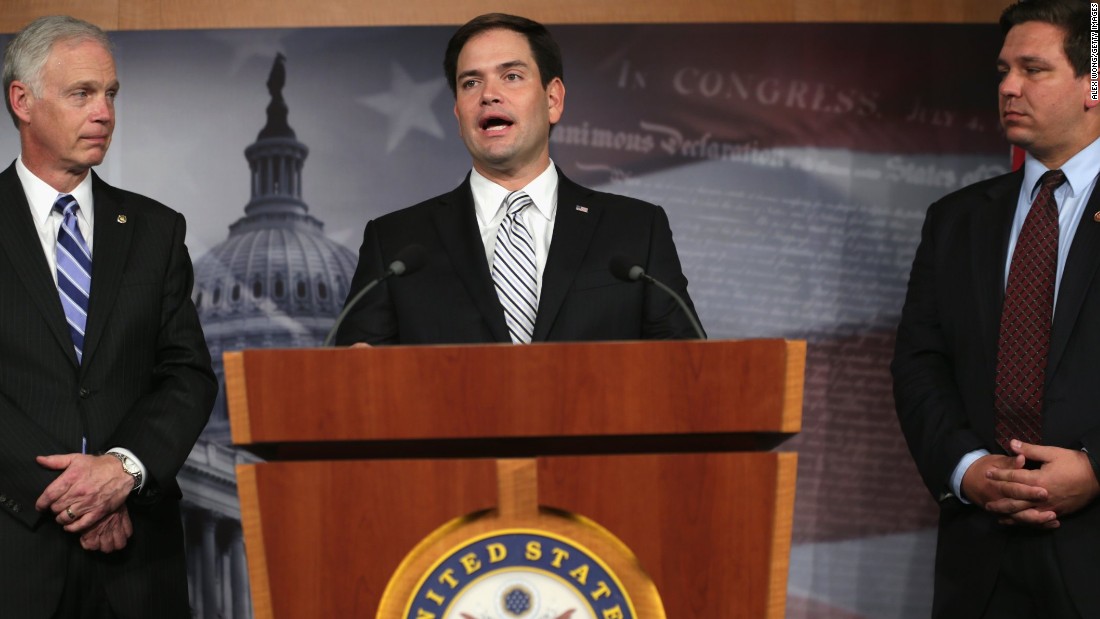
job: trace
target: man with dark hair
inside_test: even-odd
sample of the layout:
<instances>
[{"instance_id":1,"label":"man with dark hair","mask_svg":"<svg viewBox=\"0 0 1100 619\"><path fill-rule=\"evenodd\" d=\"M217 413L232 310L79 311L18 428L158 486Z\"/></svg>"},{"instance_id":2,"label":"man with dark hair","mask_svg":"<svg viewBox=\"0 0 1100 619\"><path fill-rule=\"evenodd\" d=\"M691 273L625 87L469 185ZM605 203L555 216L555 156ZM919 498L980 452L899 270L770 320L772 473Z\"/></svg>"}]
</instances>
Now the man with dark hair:
<instances>
[{"instance_id":1,"label":"man with dark hair","mask_svg":"<svg viewBox=\"0 0 1100 619\"><path fill-rule=\"evenodd\" d=\"M1093 98L1089 70L1089 4L1078 0L1037 0L1009 6L1000 20L1006 36L998 59L1000 121L1009 141L1027 151L1023 169L972 185L943 198L929 209L912 269L892 367L898 418L920 473L941 508L933 617L1081 619L1100 617L1100 463L1100 320L1100 193L1094 191L1100 167L1100 109Z\"/></svg>"},{"instance_id":2,"label":"man with dark hair","mask_svg":"<svg viewBox=\"0 0 1100 619\"><path fill-rule=\"evenodd\" d=\"M109 186L90 170L103 161L112 137L119 84L107 35L94 25L66 16L36 19L11 40L4 55L3 75L6 103L20 135L21 155L0 177L0 489L0 609L0 616L24 619L190 618L178 487L175 477L208 419L217 387L197 315L191 301L192 269L184 243L184 217L151 199Z\"/></svg>"},{"instance_id":3,"label":"man with dark hair","mask_svg":"<svg viewBox=\"0 0 1100 619\"><path fill-rule=\"evenodd\" d=\"M459 54L470 39L483 32L494 29L510 30L523 35L526 39L539 70L542 85L545 90L553 79L564 80L563 63L560 48L547 29L540 23L518 16L496 13L479 16L466 23L453 34L446 49L444 59L444 73L453 95L457 96L457 67Z\"/></svg>"},{"instance_id":4,"label":"man with dark hair","mask_svg":"<svg viewBox=\"0 0 1100 619\"><path fill-rule=\"evenodd\" d=\"M1003 34L1007 34L1013 27L1028 22L1038 22L1059 26L1064 32L1063 50L1076 76L1087 76L1090 72L1090 19L1088 3L1083 0L1069 0L1058 2L1024 0L1009 6L1002 13L999 24Z\"/></svg>"},{"instance_id":5,"label":"man with dark hair","mask_svg":"<svg viewBox=\"0 0 1100 619\"><path fill-rule=\"evenodd\" d=\"M620 281L608 269L615 255L625 255L687 299L687 286L664 211L660 207L634 199L592 191L569 181L549 158L549 133L564 111L565 90L560 50L544 26L521 17L493 14L477 17L457 30L448 46L444 61L445 75L454 93L459 132L474 162L466 181L450 192L367 223L349 300L369 281L379 276L402 249L415 244L426 248L425 268L411 276L389 281L351 308L337 335L337 343L399 344L605 340L696 337L689 318L668 295L649 286Z\"/></svg>"}]
</instances>

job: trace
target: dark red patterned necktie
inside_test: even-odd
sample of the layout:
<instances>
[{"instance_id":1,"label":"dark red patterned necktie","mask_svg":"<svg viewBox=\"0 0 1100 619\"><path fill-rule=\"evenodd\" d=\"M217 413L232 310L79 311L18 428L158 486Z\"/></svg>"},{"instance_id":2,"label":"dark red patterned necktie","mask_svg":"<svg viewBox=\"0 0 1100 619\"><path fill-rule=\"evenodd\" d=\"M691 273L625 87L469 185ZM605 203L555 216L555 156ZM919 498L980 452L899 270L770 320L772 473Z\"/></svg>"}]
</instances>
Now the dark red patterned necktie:
<instances>
[{"instance_id":1,"label":"dark red patterned necktie","mask_svg":"<svg viewBox=\"0 0 1100 619\"><path fill-rule=\"evenodd\" d=\"M1040 179L1041 186L1021 229L1011 262L1001 318L995 384L995 429L997 442L1010 454L1009 441L1016 438L1035 445L1041 441L1042 405L1046 365L1049 351L1058 255L1058 210L1053 191L1066 180L1061 170L1047 171Z\"/></svg>"}]
</instances>

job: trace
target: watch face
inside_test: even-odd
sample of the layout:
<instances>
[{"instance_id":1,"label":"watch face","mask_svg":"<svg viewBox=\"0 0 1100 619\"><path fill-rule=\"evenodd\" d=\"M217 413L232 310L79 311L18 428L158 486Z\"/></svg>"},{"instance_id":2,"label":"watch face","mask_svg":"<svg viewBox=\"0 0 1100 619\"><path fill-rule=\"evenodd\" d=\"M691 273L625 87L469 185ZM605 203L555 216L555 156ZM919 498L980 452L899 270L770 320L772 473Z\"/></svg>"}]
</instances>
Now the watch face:
<instances>
[{"instance_id":1,"label":"watch face","mask_svg":"<svg viewBox=\"0 0 1100 619\"><path fill-rule=\"evenodd\" d=\"M112 455L115 455L120 461L123 467L124 471L132 477L134 482L134 491L142 484L142 475L141 470L137 462L131 458L113 451Z\"/></svg>"},{"instance_id":2,"label":"watch face","mask_svg":"<svg viewBox=\"0 0 1100 619\"><path fill-rule=\"evenodd\" d=\"M120 461L125 472L130 475L136 477L140 474L140 469L134 460L123 454L116 452L110 452L114 456Z\"/></svg>"}]
</instances>

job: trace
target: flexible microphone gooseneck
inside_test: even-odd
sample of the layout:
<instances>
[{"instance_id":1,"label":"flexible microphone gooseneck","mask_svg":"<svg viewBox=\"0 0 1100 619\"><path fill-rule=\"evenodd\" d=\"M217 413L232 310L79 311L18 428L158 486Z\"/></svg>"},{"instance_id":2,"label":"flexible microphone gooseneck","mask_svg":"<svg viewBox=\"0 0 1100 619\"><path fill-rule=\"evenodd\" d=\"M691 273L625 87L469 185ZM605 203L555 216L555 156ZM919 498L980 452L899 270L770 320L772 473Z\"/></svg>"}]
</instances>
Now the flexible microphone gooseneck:
<instances>
[{"instance_id":1,"label":"flexible microphone gooseneck","mask_svg":"<svg viewBox=\"0 0 1100 619\"><path fill-rule=\"evenodd\" d=\"M609 263L609 269L614 276L624 281L635 282L641 280L651 283L671 296L677 303L687 317L698 338L703 340L707 339L704 331L685 301L676 291L645 272L644 268L634 260L623 255L619 254L612 257Z\"/></svg>"},{"instance_id":2,"label":"flexible microphone gooseneck","mask_svg":"<svg viewBox=\"0 0 1100 619\"><path fill-rule=\"evenodd\" d=\"M388 266L383 275L369 282L351 299L347 302L343 310L337 318L334 325L324 340L323 347L331 346L339 328L346 317L360 300L371 290L384 281L393 276L399 277L411 274L423 267L426 261L427 250L421 245L414 244L405 247L398 251L394 259Z\"/></svg>"}]
</instances>

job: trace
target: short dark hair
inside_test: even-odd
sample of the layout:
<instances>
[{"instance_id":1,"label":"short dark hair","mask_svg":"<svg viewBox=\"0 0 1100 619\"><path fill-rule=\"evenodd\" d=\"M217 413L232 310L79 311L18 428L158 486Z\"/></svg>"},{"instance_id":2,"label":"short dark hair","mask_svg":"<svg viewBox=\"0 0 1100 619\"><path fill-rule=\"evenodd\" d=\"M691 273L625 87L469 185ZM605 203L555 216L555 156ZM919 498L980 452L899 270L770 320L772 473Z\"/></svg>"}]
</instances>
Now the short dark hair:
<instances>
[{"instance_id":1,"label":"short dark hair","mask_svg":"<svg viewBox=\"0 0 1100 619\"><path fill-rule=\"evenodd\" d=\"M528 18L500 13L491 13L476 17L459 28L451 38L446 49L443 65L446 78L453 95L457 96L456 78L458 57L467 42L476 35L490 30L499 29L511 30L526 37L539 70L544 89L553 78L563 79L563 66L560 48L545 26Z\"/></svg>"},{"instance_id":2,"label":"short dark hair","mask_svg":"<svg viewBox=\"0 0 1100 619\"><path fill-rule=\"evenodd\" d=\"M1064 51L1077 77L1081 77L1090 73L1090 19L1089 2L1082 0L1021 0L1006 8L1001 15L1000 25L1004 35L1015 26L1028 22L1043 22L1059 27L1064 33Z\"/></svg>"}]
</instances>

